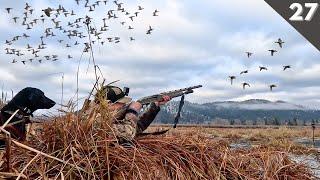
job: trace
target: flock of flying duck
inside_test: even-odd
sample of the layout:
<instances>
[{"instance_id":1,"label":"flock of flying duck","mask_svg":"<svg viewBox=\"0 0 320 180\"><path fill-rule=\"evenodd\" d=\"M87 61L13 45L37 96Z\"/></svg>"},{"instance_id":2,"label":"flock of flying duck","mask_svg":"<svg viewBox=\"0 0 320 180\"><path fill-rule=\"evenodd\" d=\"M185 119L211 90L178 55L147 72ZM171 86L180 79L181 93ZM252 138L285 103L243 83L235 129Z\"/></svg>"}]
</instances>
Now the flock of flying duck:
<instances>
[{"instance_id":1,"label":"flock of flying duck","mask_svg":"<svg viewBox=\"0 0 320 180\"><path fill-rule=\"evenodd\" d=\"M91 51L93 44L100 44L103 46L109 43L119 43L122 39L118 36L112 36L106 32L110 30L109 24L113 21L120 24L122 28L127 29L130 33L134 28L132 24L144 9L142 6L138 6L134 12L130 12L124 8L124 3L114 0L112 3L107 0L102 1L98 0L91 3L90 0L75 0L76 6L83 6L89 15L77 16L74 10L68 10L61 5L55 8L49 7L38 12L29 5L29 3L25 3L24 11L22 16L14 16L14 8L5 8L6 13L9 15L12 22L18 25L22 25L26 29L25 33L15 36L11 39L5 41L5 45L10 46L5 48L6 54L14 56L12 63L20 62L24 64L36 61L40 63L47 61L56 61L62 59L72 59L73 57L69 54L61 58L56 54L42 54L43 50L47 48L49 43L60 43L64 49L83 45L83 53L87 53ZM31 35L29 33L34 33L32 30L38 26L46 27L40 37L39 43L33 46L27 43L23 49L12 48L10 47L16 43L20 46L17 41L24 39L28 41ZM108 3L112 5L104 12L105 16L100 21L101 27L96 27L95 19L90 17L91 13L100 8L107 7ZM154 29L149 25L144 34L151 35ZM157 9L153 11L152 16L158 16L159 11ZM127 40L131 42L135 41L135 37L130 36ZM65 38L58 38L62 35ZM37 17L37 13L42 14ZM18 58L24 60L17 60Z\"/></svg>"},{"instance_id":2,"label":"flock of flying duck","mask_svg":"<svg viewBox=\"0 0 320 180\"><path fill-rule=\"evenodd\" d=\"M284 43L286 43L280 38L279 37L278 41L274 42L274 43L278 44L280 48L282 48ZM278 53L278 51L274 49L271 49L267 51L269 51L271 56L274 56L277 51ZM243 81L242 86L244 90L246 87L250 87L250 84L248 82L244 82ZM233 82L236 78L236 76L232 75L233 76L229 76L230 81L232 86ZM275 84L270 84L269 87L271 92L274 89L272 88L276 88L278 86ZM268 68L263 66L259 66L259 68L260 72L264 70L265 71L269 70L268 69ZM284 65L283 67L283 71L285 71L290 68L291 68L291 65ZM245 52L248 58L250 58L253 54L252 52ZM245 71L241 71L240 74L241 75L249 73L249 70L243 70Z\"/></svg>"},{"instance_id":3,"label":"flock of flying duck","mask_svg":"<svg viewBox=\"0 0 320 180\"><path fill-rule=\"evenodd\" d=\"M35 27L41 23L44 24L48 22L52 24L52 26L46 28L40 38L40 43L32 47L30 44L27 44L25 49L5 48L6 54L12 55L19 58L25 56L28 52L31 56L31 58L25 58L19 61L24 64L28 62L38 61L40 63L47 61L55 61L59 60L58 55L54 54L40 56L41 51L47 48L46 41L57 36L59 32L68 37L67 41L65 38L57 39L57 42L66 48L78 46L84 44L83 53L89 53L94 43L103 45L107 43L119 43L122 39L117 36L106 36L107 32L110 28L108 24L110 21L115 20L122 16L126 17L128 21L119 21L119 23L129 31L133 30L135 28L129 23L133 23L135 20L144 9L142 6L138 6L136 12L130 12L125 9L122 2L118 2L118 0L112 2L116 8L106 10L106 16L102 20L102 27L95 27L92 22L94 19L87 15L83 17L80 17L75 14L74 10L66 10L61 4L56 8L49 7L42 10L40 17L32 18L36 11L26 2L22 17L15 16L11 17L13 23L23 25L28 32L15 36L10 40L5 41L6 45L10 46L22 39L29 39L28 31L30 31ZM100 1L100 0L90 3L90 0L75 0L75 3L79 6L83 4L88 13L95 11L99 7L107 5L109 1L107 0ZM285 42L280 38L275 42L281 49ZM146 31L146 35L151 35L153 30L154 30L150 25ZM274 56L278 51L274 49L269 49L270 55ZM12 15L13 8L4 8L9 15ZM251 85L247 82L243 82L242 84L243 90ZM278 85L270 83L269 87L271 92ZM231 84L231 86L236 78L237 77L233 75L229 77ZM157 9L153 11L152 16L158 16L159 11ZM263 66L259 66L260 71L266 71L269 69ZM292 67L289 65L282 66L284 71ZM249 58L254 54L251 52L245 52L248 58ZM240 75L249 73L248 69L240 72ZM69 54L63 59L72 59L73 57ZM18 61L15 57L11 63L17 63ZM129 37L129 41L134 41L135 37ZM66 18L73 19L70 21L65 21ZM84 43L80 43L81 39L84 39ZM65 26L62 25L63 22L67 22Z\"/></svg>"}]
</instances>

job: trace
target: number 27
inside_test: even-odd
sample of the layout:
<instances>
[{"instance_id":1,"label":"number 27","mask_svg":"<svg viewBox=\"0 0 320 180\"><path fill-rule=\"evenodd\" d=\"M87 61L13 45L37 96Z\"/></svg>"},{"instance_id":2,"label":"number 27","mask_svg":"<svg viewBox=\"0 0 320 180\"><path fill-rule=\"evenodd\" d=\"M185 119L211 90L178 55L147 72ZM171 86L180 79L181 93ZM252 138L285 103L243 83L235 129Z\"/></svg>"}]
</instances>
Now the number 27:
<instances>
[{"instance_id":1,"label":"number 27","mask_svg":"<svg viewBox=\"0 0 320 180\"><path fill-rule=\"evenodd\" d=\"M305 7L310 9L305 18L304 19L302 15L303 11L303 6L299 3L294 3L290 5L290 9L295 10L297 11L293 14L293 16L288 20L293 21L311 21L314 16L314 15L318 8L319 4L317 3L305 3Z\"/></svg>"}]
</instances>

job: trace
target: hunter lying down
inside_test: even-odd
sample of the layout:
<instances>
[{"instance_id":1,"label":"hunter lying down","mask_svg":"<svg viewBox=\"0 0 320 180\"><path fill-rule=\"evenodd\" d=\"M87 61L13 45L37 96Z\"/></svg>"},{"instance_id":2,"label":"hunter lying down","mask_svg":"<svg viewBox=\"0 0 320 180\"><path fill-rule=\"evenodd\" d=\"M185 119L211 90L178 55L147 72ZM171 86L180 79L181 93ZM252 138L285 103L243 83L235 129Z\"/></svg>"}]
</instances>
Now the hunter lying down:
<instances>
[{"instance_id":1,"label":"hunter lying down","mask_svg":"<svg viewBox=\"0 0 320 180\"><path fill-rule=\"evenodd\" d=\"M150 104L147 110L140 114L138 113L142 110L142 105L138 102L131 101L132 99L126 96L124 92L118 87L112 86L104 86L102 90L103 98L105 98L112 104L109 110L117 111L114 122L113 127L115 134L120 142L124 142L131 141L139 134L146 130L153 121L157 115L160 110L160 106L165 104L172 99L168 96L163 96L161 100ZM90 114L93 107L97 106L98 102L97 97L94 101L90 102L89 107L83 109L82 112L86 115Z\"/></svg>"}]
</instances>

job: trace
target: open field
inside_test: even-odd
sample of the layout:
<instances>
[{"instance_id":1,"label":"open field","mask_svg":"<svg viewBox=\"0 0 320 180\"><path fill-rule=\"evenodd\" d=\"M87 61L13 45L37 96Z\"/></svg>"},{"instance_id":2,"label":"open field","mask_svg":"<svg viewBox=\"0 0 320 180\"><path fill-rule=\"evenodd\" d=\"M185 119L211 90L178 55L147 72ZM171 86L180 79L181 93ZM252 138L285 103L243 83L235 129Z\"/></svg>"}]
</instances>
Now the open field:
<instances>
[{"instance_id":1,"label":"open field","mask_svg":"<svg viewBox=\"0 0 320 180\"><path fill-rule=\"evenodd\" d=\"M247 141L254 145L265 145L270 147L274 146L278 148L280 143L282 148L286 146L293 148L294 147L300 147L303 149L310 150L314 149L313 144L313 133L312 128L307 126L303 127L304 126L299 127L295 126L291 127L277 126L183 126L179 125L177 129L172 129L168 132L171 134L200 134L211 139L217 139L215 138L223 139L227 140L231 142L243 142ZM314 132L315 144L315 148L320 147L319 138L320 140L320 129L318 126ZM171 126L163 125L153 125L148 131L157 131L163 129L171 128ZM309 141L309 146L307 143L303 144L302 140Z\"/></svg>"},{"instance_id":2,"label":"open field","mask_svg":"<svg viewBox=\"0 0 320 180\"><path fill-rule=\"evenodd\" d=\"M283 126L266 126L262 125L260 126L238 125L233 126L231 125L211 126L213 125L181 125L179 124L177 128L172 130L171 132L177 132L181 133L188 132L193 132L209 134L213 135L216 137L227 137L233 134L237 134L237 136L244 138L250 136L261 136L267 138L290 138L299 137L312 138L312 126L289 126L291 127ZM152 125L148 130L155 130L160 129L171 128L173 125L160 125ZM315 137L320 137L320 127L316 127L314 133Z\"/></svg>"},{"instance_id":3,"label":"open field","mask_svg":"<svg viewBox=\"0 0 320 180\"><path fill-rule=\"evenodd\" d=\"M197 124L179 124L178 126L181 128L213 128L213 129L217 128L242 129L278 129L282 128L295 129L301 129L310 127L308 125L304 126L294 126L276 125L215 125ZM155 127L171 127L174 125L172 124L153 124L150 126ZM318 126L320 129L320 125L315 125Z\"/></svg>"},{"instance_id":4,"label":"open field","mask_svg":"<svg viewBox=\"0 0 320 180\"><path fill-rule=\"evenodd\" d=\"M198 126L188 125L186 126L181 126L176 129L171 129L168 134L175 135L179 134L192 135L201 135L210 139L219 139L228 142L230 148L235 149L249 150L262 148L279 152L285 152L290 154L292 160L302 162L308 166L319 179L320 177L320 128L316 127L314 134L314 143L313 140L313 134L312 127L304 126L306 127L299 127L295 126L291 127L267 126L253 126L255 127L235 126L231 127L227 126ZM154 125L149 130L150 132L165 129L172 126L164 125Z\"/></svg>"}]
</instances>

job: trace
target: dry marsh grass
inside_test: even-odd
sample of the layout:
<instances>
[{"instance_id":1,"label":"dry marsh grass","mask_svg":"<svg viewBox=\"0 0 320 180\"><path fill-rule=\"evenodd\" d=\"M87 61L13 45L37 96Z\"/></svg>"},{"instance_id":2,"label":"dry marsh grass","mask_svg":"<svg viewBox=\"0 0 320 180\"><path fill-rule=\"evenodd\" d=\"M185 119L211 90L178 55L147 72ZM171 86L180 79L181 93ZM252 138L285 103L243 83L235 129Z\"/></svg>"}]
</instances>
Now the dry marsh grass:
<instances>
[{"instance_id":1,"label":"dry marsh grass","mask_svg":"<svg viewBox=\"0 0 320 180\"><path fill-rule=\"evenodd\" d=\"M259 129L247 128L206 128L196 127L184 128L186 127L180 128L180 127L170 132L173 134L177 134L196 133L203 134L208 136L232 139L237 139L242 138L242 139L262 141L265 140L281 139L304 138L302 137L308 138L312 138L312 127L294 128L283 127L277 128L268 128L264 129L264 128ZM315 137L320 137L320 128L315 128ZM155 131L163 128L159 127L153 127L148 130Z\"/></svg>"},{"instance_id":2,"label":"dry marsh grass","mask_svg":"<svg viewBox=\"0 0 320 180\"><path fill-rule=\"evenodd\" d=\"M259 129L231 128L205 128L193 127L191 128L178 128L171 131L170 133L174 135L179 134L200 134L207 137L211 139L220 138L232 142L247 141L254 146L258 146L271 148L297 154L319 154L319 150L297 143L296 140L299 139L304 138L312 140L312 131L311 127L297 128L291 128L283 127L275 129L275 128L264 129L264 128ZM320 129L316 128L315 131L315 138L318 139L320 138ZM151 131L159 130L159 127L152 127Z\"/></svg>"},{"instance_id":3,"label":"dry marsh grass","mask_svg":"<svg viewBox=\"0 0 320 180\"><path fill-rule=\"evenodd\" d=\"M219 139L209 139L197 134L184 135L184 134L157 136L147 136L138 138L132 146L125 147L117 144L116 140L106 134L107 130L96 127L88 129L86 125L69 119L72 116L67 116L49 123L43 124L43 131L36 137L25 143L30 146L70 163L71 164L65 164L40 156L34 158L36 154L22 149L18 147L13 147L12 153L13 171L20 172L25 168L23 175L32 179L62 178L67 179L312 179L313 175L306 166L292 162L288 156L288 152L259 147L246 150L240 149L230 149L227 141Z\"/></svg>"},{"instance_id":4,"label":"dry marsh grass","mask_svg":"<svg viewBox=\"0 0 320 180\"><path fill-rule=\"evenodd\" d=\"M5 104L4 102L1 98L0 100L0 108L1 110L3 106L4 108Z\"/></svg>"},{"instance_id":5,"label":"dry marsh grass","mask_svg":"<svg viewBox=\"0 0 320 180\"><path fill-rule=\"evenodd\" d=\"M62 160L60 161L46 157L13 144L10 156L12 164L11 174L32 179L314 179L312 172L303 164L299 164L290 160L290 152L262 146L258 146L248 149L233 149L229 147L229 141L218 138L209 138L198 132L190 131L181 132L173 131L166 135L138 137L132 145L123 146L119 145L110 128L112 113L106 111L108 105L99 110L105 116L93 119L81 120L70 113L46 123L40 124L39 130L24 144ZM6 162L3 158L2 171L5 167Z\"/></svg>"},{"instance_id":6,"label":"dry marsh grass","mask_svg":"<svg viewBox=\"0 0 320 180\"><path fill-rule=\"evenodd\" d=\"M137 179L141 180L150 179L245 179L316 179L311 171L305 164L293 162L290 158L290 150L271 148L267 146L259 146L248 149L236 149L230 148L230 139L246 135L237 131L223 133L218 130L210 130L205 133L198 129L188 130L184 129L172 130L168 134L159 136L145 136L139 137L132 143L119 145L112 129L113 112L109 111L109 104L102 100L99 106L92 109L87 116L79 116L66 112L64 116L57 117L48 122L38 124L33 133L23 144L12 143L8 152L1 154L0 169L0 178L47 179Z\"/></svg>"}]
</instances>

